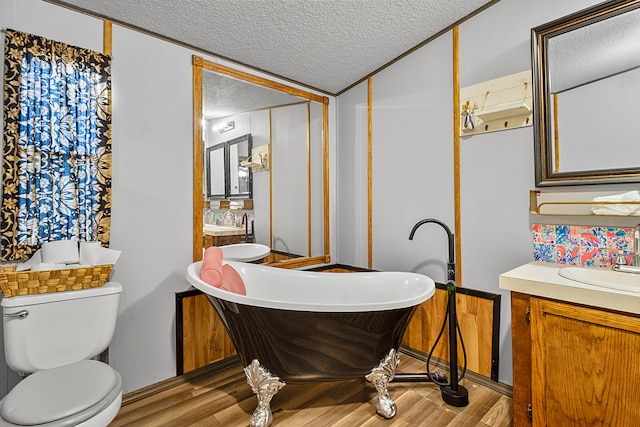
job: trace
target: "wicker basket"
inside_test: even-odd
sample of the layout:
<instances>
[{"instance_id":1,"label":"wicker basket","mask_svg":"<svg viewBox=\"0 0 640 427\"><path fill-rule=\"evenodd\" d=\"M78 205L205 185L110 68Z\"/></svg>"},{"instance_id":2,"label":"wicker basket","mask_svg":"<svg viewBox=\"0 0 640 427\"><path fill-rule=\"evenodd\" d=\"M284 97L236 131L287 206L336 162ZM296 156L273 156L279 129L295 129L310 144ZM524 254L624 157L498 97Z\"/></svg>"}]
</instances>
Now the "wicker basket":
<instances>
[{"instance_id":1,"label":"wicker basket","mask_svg":"<svg viewBox=\"0 0 640 427\"><path fill-rule=\"evenodd\" d=\"M11 266L0 266L0 287L5 298L16 296L50 293L99 287L103 285L109 280L113 265L103 265L79 268L75 268L55 270L23 271L15 272L16 265Z\"/></svg>"}]
</instances>

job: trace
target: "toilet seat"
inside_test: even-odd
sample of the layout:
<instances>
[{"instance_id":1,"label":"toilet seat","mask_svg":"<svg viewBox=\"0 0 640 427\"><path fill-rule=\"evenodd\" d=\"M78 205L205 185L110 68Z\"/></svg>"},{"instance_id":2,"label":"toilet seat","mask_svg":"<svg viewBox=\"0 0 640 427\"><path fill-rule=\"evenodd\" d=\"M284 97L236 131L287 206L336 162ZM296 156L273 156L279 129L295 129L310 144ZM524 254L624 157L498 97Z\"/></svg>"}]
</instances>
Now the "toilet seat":
<instances>
[{"instance_id":1,"label":"toilet seat","mask_svg":"<svg viewBox=\"0 0 640 427\"><path fill-rule=\"evenodd\" d=\"M61 427L77 425L100 413L122 395L122 381L120 375L107 364L94 360L86 360L76 363L33 373L16 385L0 403L0 426L52 426Z\"/></svg>"}]
</instances>

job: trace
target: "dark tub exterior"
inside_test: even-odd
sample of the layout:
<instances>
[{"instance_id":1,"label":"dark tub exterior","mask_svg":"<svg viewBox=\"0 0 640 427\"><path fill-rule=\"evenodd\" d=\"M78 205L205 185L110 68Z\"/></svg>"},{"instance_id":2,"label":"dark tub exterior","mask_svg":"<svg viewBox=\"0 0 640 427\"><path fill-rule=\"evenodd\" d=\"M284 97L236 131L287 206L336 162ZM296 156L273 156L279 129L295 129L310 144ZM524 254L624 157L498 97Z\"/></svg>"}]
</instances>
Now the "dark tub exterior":
<instances>
[{"instance_id":1,"label":"dark tub exterior","mask_svg":"<svg viewBox=\"0 0 640 427\"><path fill-rule=\"evenodd\" d=\"M223 321L233 341L243 365L248 366L254 358L259 360L261 365L287 382L329 381L362 378L378 365L392 348L397 350L415 307L411 307L391 310L342 313L297 311L250 306L224 300L207 295Z\"/></svg>"},{"instance_id":2,"label":"dark tub exterior","mask_svg":"<svg viewBox=\"0 0 640 427\"><path fill-rule=\"evenodd\" d=\"M248 383L258 400L258 404L251 418L250 427L268 427L274 419L269 404L275 394L288 383L365 379L377 389L376 412L386 418L392 418L398 408L388 392L388 384L393 378L399 363L398 348L411 316L419 305L435 294L435 284L430 278L415 273L397 272L351 273L324 273L288 270L267 266L229 261L229 265L239 274L246 287L246 292L229 292L203 282L200 278L200 261L190 265L187 270L187 279L194 286L204 292L217 311L232 339L241 360Z\"/></svg>"}]
</instances>

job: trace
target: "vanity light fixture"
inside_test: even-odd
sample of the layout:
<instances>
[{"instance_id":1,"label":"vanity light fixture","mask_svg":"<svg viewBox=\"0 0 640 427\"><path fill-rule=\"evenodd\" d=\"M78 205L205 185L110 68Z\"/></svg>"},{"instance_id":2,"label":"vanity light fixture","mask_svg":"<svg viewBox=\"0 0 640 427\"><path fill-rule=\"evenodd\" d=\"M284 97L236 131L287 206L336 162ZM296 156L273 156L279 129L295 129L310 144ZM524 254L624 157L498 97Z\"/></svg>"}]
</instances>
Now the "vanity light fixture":
<instances>
[{"instance_id":1,"label":"vanity light fixture","mask_svg":"<svg viewBox=\"0 0 640 427\"><path fill-rule=\"evenodd\" d=\"M220 133L228 132L229 131L234 129L235 127L235 122L233 121L229 121L220 129Z\"/></svg>"},{"instance_id":2,"label":"vanity light fixture","mask_svg":"<svg viewBox=\"0 0 640 427\"><path fill-rule=\"evenodd\" d=\"M225 123L218 123L213 125L212 127L212 131L222 133L224 133L234 129L235 127L235 121L229 121Z\"/></svg>"}]
</instances>

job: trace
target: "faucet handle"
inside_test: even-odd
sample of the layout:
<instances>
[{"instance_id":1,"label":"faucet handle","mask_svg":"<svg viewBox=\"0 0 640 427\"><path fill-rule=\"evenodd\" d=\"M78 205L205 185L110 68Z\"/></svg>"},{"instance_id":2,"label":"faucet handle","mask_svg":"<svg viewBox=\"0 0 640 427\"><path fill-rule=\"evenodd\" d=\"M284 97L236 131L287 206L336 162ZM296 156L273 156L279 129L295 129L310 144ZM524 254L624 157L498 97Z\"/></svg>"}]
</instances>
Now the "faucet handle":
<instances>
[{"instance_id":1,"label":"faucet handle","mask_svg":"<svg viewBox=\"0 0 640 427\"><path fill-rule=\"evenodd\" d=\"M616 266L621 265L627 265L627 263L626 259L622 250L619 250L617 254L616 260L615 263Z\"/></svg>"}]
</instances>

